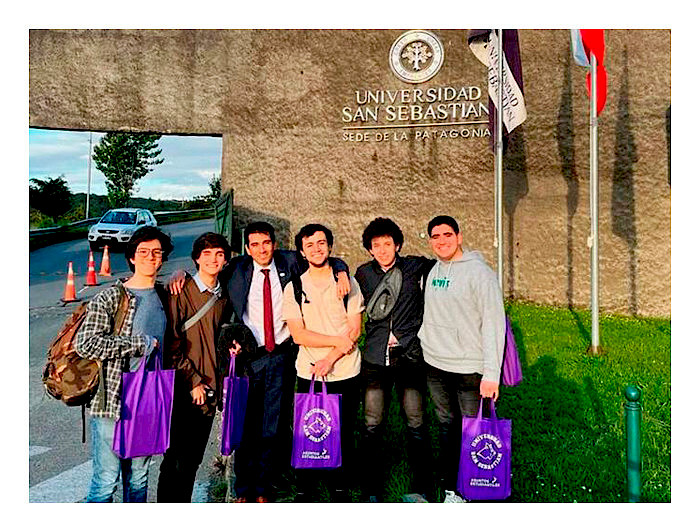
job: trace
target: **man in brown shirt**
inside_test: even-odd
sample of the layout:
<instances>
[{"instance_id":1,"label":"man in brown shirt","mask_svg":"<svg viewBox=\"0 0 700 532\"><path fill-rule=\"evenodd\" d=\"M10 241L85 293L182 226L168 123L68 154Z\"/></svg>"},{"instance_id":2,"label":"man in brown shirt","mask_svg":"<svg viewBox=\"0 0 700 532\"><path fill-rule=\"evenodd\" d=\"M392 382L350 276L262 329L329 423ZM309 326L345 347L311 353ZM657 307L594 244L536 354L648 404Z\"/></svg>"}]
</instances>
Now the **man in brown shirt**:
<instances>
[{"instance_id":1,"label":"man in brown shirt","mask_svg":"<svg viewBox=\"0 0 700 532\"><path fill-rule=\"evenodd\" d=\"M216 341L224 316L226 300L222 298L218 274L231 256L230 246L222 235L209 232L198 237L193 244L192 258L198 270L194 277L188 277L179 295L171 295L169 300L168 327L166 338L166 359L176 371L175 395L171 427L170 446L166 452L160 468L157 497L158 502L190 502L197 470L202 461L210 433L219 396L220 369L217 364ZM195 322L196 314L213 298L212 306Z\"/></svg>"}]
</instances>

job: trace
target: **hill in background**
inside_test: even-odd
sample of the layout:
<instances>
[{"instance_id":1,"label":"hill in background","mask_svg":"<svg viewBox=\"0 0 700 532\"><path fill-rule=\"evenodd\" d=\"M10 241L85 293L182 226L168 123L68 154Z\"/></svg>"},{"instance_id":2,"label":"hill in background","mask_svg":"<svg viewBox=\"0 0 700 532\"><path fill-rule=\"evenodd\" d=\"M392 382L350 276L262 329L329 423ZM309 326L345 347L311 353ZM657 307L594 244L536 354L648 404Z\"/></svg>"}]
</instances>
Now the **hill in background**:
<instances>
[{"instance_id":1,"label":"hill in background","mask_svg":"<svg viewBox=\"0 0 700 532\"><path fill-rule=\"evenodd\" d=\"M71 207L65 214L55 219L30 206L29 214L30 218L30 229L33 229L63 225L85 219L86 193L81 193L71 194ZM174 211L208 208L214 203L208 198L196 198L189 200L161 200L135 197L130 200L128 207L148 209L153 212ZM90 218L100 217L111 208L105 195L90 194Z\"/></svg>"}]
</instances>

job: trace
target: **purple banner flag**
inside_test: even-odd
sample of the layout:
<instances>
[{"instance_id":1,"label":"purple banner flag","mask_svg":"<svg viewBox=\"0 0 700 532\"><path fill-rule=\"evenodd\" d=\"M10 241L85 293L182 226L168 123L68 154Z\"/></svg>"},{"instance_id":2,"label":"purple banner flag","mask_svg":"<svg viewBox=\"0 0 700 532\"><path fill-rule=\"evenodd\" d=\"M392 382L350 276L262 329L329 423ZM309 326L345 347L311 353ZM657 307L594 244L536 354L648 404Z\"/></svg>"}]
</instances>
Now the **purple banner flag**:
<instances>
[{"instance_id":1,"label":"purple banner flag","mask_svg":"<svg viewBox=\"0 0 700 532\"><path fill-rule=\"evenodd\" d=\"M527 116L523 91L523 79L519 45L518 30L502 30L503 47L503 84L502 88L503 110L503 128L504 150L508 135L517 127L524 122ZM489 109L489 130L491 134L491 147L494 148L497 91L498 87L498 32L490 29L471 29L467 37L470 48L479 61L488 67Z\"/></svg>"}]
</instances>

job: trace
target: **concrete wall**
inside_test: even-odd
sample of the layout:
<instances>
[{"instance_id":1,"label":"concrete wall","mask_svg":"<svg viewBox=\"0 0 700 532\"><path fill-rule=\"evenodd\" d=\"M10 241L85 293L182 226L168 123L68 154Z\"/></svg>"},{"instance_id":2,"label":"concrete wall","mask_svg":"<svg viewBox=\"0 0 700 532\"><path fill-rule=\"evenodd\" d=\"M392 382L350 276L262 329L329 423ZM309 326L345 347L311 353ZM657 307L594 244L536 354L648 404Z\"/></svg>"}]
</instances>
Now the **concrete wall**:
<instances>
[{"instance_id":1,"label":"concrete wall","mask_svg":"<svg viewBox=\"0 0 700 532\"><path fill-rule=\"evenodd\" d=\"M476 103L487 104L485 68L467 48L466 30L431 30L444 45L444 63L435 77L419 85L402 82L389 69L389 50L404 30L336 31L303 30L157 31L86 30L72 31L32 30L30 34L30 126L65 129L155 131L164 133L219 134L223 136L222 178L224 187L234 187L240 223L257 218L268 218L280 229L282 241L289 241L303 224L315 220L331 227L336 237L335 253L345 257L353 268L368 258L359 238L364 227L374 216L390 216L405 230L405 253L430 253L422 233L432 215L451 214L460 221L468 247L480 249L495 266L493 219L493 161L487 137L462 137L464 130L479 130L479 126L345 130L362 123L344 121L358 106L356 91L389 91L452 87L476 87L483 93ZM520 41L528 118L512 138L504 159L505 295L546 303L587 306L589 301L589 166L588 103L585 87L585 70L572 62L568 30L521 30ZM608 100L599 122L600 230L600 302L602 311L670 317L670 30L607 30L605 64L608 74ZM364 125L389 125L384 102L379 123L368 120ZM367 140L347 140L350 133L367 133Z\"/></svg>"}]
</instances>

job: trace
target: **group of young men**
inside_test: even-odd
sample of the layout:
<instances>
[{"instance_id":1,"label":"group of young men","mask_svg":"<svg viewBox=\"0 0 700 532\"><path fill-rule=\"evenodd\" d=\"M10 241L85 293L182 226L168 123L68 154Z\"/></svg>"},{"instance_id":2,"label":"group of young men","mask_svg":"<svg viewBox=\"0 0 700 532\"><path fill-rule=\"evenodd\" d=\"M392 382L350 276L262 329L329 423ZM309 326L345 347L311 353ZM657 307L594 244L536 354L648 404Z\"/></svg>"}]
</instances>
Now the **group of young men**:
<instances>
[{"instance_id":1,"label":"group of young men","mask_svg":"<svg viewBox=\"0 0 700 532\"><path fill-rule=\"evenodd\" d=\"M330 470L296 469L296 501L312 501L321 482L325 483L334 502L350 501L350 488L361 486L364 500L382 501L388 450L383 438L389 406L395 387L407 428L405 447L415 491L433 500L435 479L449 497L454 497L459 457L462 415L476 415L481 397L497 399L505 336L505 318L501 292L496 276L479 252L464 250L459 224L449 216L437 216L428 224L429 243L437 259L399 255L404 241L402 230L389 218L376 218L363 230L363 244L372 258L351 276L347 264L331 255L334 234L320 223L303 226L295 238L296 252L277 249L274 228L266 222L251 222L244 231L245 255L233 257L225 237L207 232L196 240L191 254L198 273L174 272L167 290L155 281L159 269L173 247L168 236L155 227L139 229L124 253L134 276L98 294L89 304L85 322L76 338L76 349L82 357L102 360L102 385L91 405L93 475L87 501L111 501L121 476L125 501L145 501L150 457L121 460L111 450L111 438L120 409L121 372L135 368L143 358L160 353L166 366L177 369L170 446L161 463L157 502L189 502L221 396L221 381L228 368L217 354L217 338L225 323L245 324L258 344L245 358L244 371L249 378L249 391L243 438L234 456L236 502L271 502L290 480L293 394L307 392L314 381L325 380L328 393L341 394L341 429L342 467ZM436 408L439 432L439 459L435 465L425 418L426 396L428 389ZM119 331L112 330L121 297L127 297L128 311ZM359 449L355 448L355 428L361 403L365 404ZM364 349L357 347L366 313Z\"/></svg>"}]
</instances>

